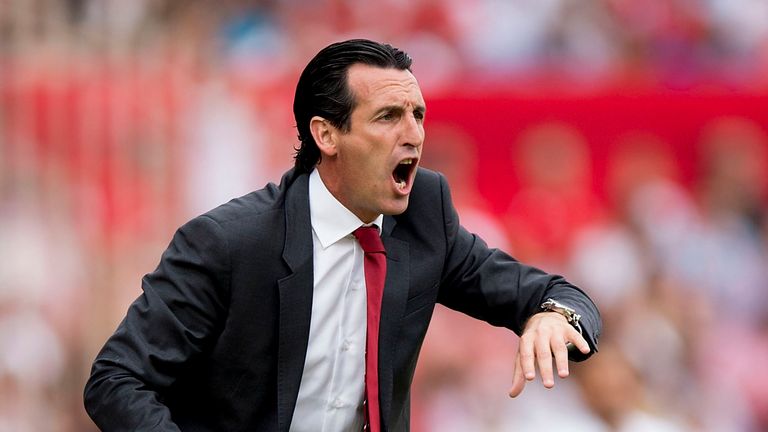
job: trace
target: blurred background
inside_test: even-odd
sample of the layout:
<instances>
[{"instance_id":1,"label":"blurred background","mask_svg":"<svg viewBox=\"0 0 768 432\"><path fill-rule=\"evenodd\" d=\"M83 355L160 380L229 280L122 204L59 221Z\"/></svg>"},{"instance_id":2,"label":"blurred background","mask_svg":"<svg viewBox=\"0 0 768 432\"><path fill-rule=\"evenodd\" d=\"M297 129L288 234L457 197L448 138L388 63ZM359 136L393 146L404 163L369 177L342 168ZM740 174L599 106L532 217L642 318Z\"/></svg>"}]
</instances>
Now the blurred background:
<instances>
[{"instance_id":1,"label":"blurred background","mask_svg":"<svg viewBox=\"0 0 768 432\"><path fill-rule=\"evenodd\" d=\"M586 288L600 306L606 326L597 357L572 367L573 377L546 391L538 382L513 401L507 398L517 337L438 306L423 351L412 394L413 431L768 431L768 234L766 224L768 173L768 4L765 0L393 0L370 2L350 0L0 0L0 431L95 431L82 406L82 389L93 358L140 291L140 277L153 269L177 226L205 210L277 179L291 165L296 136L291 109L294 85L302 68L319 49L336 40L362 36L388 42L409 52L428 105L424 164L448 175L464 226L520 259L565 276Z\"/></svg>"}]
</instances>

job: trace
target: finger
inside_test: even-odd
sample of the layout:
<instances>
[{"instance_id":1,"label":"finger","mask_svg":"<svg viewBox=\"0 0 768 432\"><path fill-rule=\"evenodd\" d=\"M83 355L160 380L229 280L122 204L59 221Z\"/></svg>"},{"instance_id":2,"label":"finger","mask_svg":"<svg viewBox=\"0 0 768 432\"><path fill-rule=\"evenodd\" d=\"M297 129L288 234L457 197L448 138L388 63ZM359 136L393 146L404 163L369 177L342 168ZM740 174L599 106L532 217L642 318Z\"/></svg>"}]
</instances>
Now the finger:
<instances>
[{"instance_id":1,"label":"finger","mask_svg":"<svg viewBox=\"0 0 768 432\"><path fill-rule=\"evenodd\" d=\"M558 376L561 378L565 378L569 375L568 354L568 349L564 340L560 341L553 339L551 348L555 359L555 364L557 368L558 372Z\"/></svg>"},{"instance_id":2,"label":"finger","mask_svg":"<svg viewBox=\"0 0 768 432\"><path fill-rule=\"evenodd\" d=\"M526 380L531 381L535 378L535 361L533 337L525 333L520 339L519 347L520 361L523 373Z\"/></svg>"},{"instance_id":3,"label":"finger","mask_svg":"<svg viewBox=\"0 0 768 432\"><path fill-rule=\"evenodd\" d=\"M584 354L590 354L591 349L588 343L584 337L575 329L571 327L567 335L567 339L575 345L577 349Z\"/></svg>"},{"instance_id":4,"label":"finger","mask_svg":"<svg viewBox=\"0 0 768 432\"><path fill-rule=\"evenodd\" d=\"M513 373L513 379L512 386L509 391L509 396L513 398L521 394L526 384L526 382L521 365L521 359L518 351L515 358Z\"/></svg>"},{"instance_id":5,"label":"finger","mask_svg":"<svg viewBox=\"0 0 768 432\"><path fill-rule=\"evenodd\" d=\"M552 361L552 352L550 346L550 336L546 335L542 335L537 338L536 349L535 347L537 362L543 385L547 388L552 388L554 384Z\"/></svg>"}]
</instances>

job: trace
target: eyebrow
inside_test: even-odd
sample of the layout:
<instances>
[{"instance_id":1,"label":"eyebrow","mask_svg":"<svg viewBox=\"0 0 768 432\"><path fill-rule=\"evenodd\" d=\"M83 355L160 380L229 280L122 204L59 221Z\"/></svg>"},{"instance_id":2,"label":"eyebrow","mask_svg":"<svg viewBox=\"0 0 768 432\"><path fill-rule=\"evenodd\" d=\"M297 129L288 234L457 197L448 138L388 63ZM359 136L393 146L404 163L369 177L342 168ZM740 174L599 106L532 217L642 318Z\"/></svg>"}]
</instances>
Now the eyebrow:
<instances>
[{"instance_id":1,"label":"eyebrow","mask_svg":"<svg viewBox=\"0 0 768 432\"><path fill-rule=\"evenodd\" d=\"M375 111L374 117L376 117L383 113L387 112L400 113L404 112L406 110L400 105L387 105ZM419 113L423 115L426 113L426 107L422 105L417 105L413 109L414 113Z\"/></svg>"}]
</instances>

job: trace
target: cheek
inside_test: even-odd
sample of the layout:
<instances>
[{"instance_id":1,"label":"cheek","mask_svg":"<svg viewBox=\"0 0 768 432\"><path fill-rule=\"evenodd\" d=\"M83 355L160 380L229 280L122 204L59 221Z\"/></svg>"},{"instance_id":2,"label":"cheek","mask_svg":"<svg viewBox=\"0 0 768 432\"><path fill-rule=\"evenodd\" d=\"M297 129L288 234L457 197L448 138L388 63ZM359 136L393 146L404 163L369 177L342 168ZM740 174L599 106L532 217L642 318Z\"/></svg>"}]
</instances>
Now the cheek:
<instances>
[{"instance_id":1,"label":"cheek","mask_svg":"<svg viewBox=\"0 0 768 432\"><path fill-rule=\"evenodd\" d=\"M392 148L387 145L387 140L379 134L365 134L357 137L353 140L349 141L344 156L343 162L347 168L348 173L352 174L364 184L376 185L381 183L392 174L388 170Z\"/></svg>"},{"instance_id":2,"label":"cheek","mask_svg":"<svg viewBox=\"0 0 768 432\"><path fill-rule=\"evenodd\" d=\"M358 163L357 165L363 175L374 178L382 177L387 169L389 157L381 148L371 147L366 151L362 152L357 159Z\"/></svg>"}]
</instances>

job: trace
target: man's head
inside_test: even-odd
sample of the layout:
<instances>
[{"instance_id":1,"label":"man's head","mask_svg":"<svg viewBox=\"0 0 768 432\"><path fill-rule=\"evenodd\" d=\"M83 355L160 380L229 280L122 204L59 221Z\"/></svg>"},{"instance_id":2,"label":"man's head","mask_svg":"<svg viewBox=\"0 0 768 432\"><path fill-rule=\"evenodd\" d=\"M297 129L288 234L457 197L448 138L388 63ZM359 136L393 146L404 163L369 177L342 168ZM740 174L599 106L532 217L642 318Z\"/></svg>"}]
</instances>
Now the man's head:
<instances>
[{"instance_id":1,"label":"man's head","mask_svg":"<svg viewBox=\"0 0 768 432\"><path fill-rule=\"evenodd\" d=\"M410 71L412 60L406 53L389 45L362 39L355 39L332 44L321 50L308 64L302 73L297 84L293 107L300 145L295 157L295 167L302 172L311 172L320 159L320 153L309 128L312 116L321 116L343 131L348 131L350 126L350 115L355 106L355 99L348 85L347 72L353 64L365 64L382 68L391 68Z\"/></svg>"},{"instance_id":2,"label":"man's head","mask_svg":"<svg viewBox=\"0 0 768 432\"><path fill-rule=\"evenodd\" d=\"M304 172L310 172L316 165L327 188L341 203L366 222L381 214L398 214L406 209L424 138L423 122L425 106L418 84L409 69L411 61L407 54L391 46L365 40L352 40L331 45L322 50L307 66L299 79L294 104L294 110L301 146L296 155L296 168Z\"/></svg>"}]
</instances>

